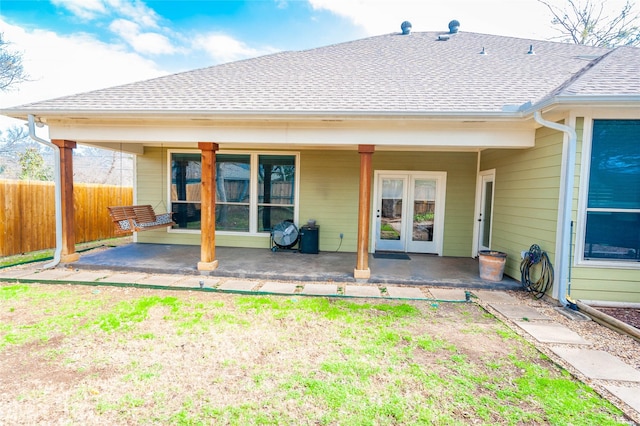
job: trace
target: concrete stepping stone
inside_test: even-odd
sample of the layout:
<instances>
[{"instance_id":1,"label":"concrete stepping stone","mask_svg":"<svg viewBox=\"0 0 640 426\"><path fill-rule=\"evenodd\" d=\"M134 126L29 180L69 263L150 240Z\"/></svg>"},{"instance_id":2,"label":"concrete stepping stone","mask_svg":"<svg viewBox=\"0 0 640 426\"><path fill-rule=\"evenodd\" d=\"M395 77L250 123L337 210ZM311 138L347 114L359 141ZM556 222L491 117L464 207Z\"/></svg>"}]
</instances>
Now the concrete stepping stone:
<instances>
[{"instance_id":1,"label":"concrete stepping stone","mask_svg":"<svg viewBox=\"0 0 640 426\"><path fill-rule=\"evenodd\" d=\"M535 322L535 323L520 321L516 321L516 324L540 342L547 343L569 344L584 345L588 345L591 343L584 339L578 334L572 330L560 324L543 322Z\"/></svg>"},{"instance_id":2,"label":"concrete stepping stone","mask_svg":"<svg viewBox=\"0 0 640 426\"><path fill-rule=\"evenodd\" d=\"M152 274L136 282L139 284L149 285L166 286L174 286L184 279L184 276L179 275L161 274ZM197 281L194 286L198 286Z\"/></svg>"},{"instance_id":3,"label":"concrete stepping stone","mask_svg":"<svg viewBox=\"0 0 640 426\"><path fill-rule=\"evenodd\" d=\"M111 272L105 271L82 271L80 272L75 272L65 278L65 281L74 282L95 282L109 276Z\"/></svg>"},{"instance_id":4,"label":"concrete stepping stone","mask_svg":"<svg viewBox=\"0 0 640 426\"><path fill-rule=\"evenodd\" d=\"M465 301L466 297L465 290L461 289L434 288L429 288L429 291L434 298L440 301Z\"/></svg>"},{"instance_id":5,"label":"concrete stepping stone","mask_svg":"<svg viewBox=\"0 0 640 426\"><path fill-rule=\"evenodd\" d=\"M392 286L386 287L387 295L392 298L422 299L426 298L425 294L418 288L414 287Z\"/></svg>"},{"instance_id":6,"label":"concrete stepping stone","mask_svg":"<svg viewBox=\"0 0 640 426\"><path fill-rule=\"evenodd\" d=\"M338 286L334 284L306 284L303 289L301 293L308 295L336 295L338 290Z\"/></svg>"},{"instance_id":7,"label":"concrete stepping stone","mask_svg":"<svg viewBox=\"0 0 640 426\"><path fill-rule=\"evenodd\" d=\"M514 320L549 320L549 318L539 312L535 309L527 306L519 305L497 304L490 304L491 307L495 309L503 315L508 318Z\"/></svg>"},{"instance_id":8,"label":"concrete stepping stone","mask_svg":"<svg viewBox=\"0 0 640 426\"><path fill-rule=\"evenodd\" d=\"M294 294L297 288L297 285L292 283L274 282L267 282L257 291L262 292L280 294Z\"/></svg>"},{"instance_id":9,"label":"concrete stepping stone","mask_svg":"<svg viewBox=\"0 0 640 426\"><path fill-rule=\"evenodd\" d=\"M149 275L145 273L116 273L107 276L99 280L100 282L121 283L136 283L141 280L147 277Z\"/></svg>"},{"instance_id":10,"label":"concrete stepping stone","mask_svg":"<svg viewBox=\"0 0 640 426\"><path fill-rule=\"evenodd\" d=\"M640 386L632 387L626 386L608 385L604 385L605 388L640 414Z\"/></svg>"},{"instance_id":11,"label":"concrete stepping stone","mask_svg":"<svg viewBox=\"0 0 640 426\"><path fill-rule=\"evenodd\" d=\"M366 286L346 285L344 292L346 296L359 297L381 297L380 289L376 286Z\"/></svg>"},{"instance_id":12,"label":"concrete stepping stone","mask_svg":"<svg viewBox=\"0 0 640 426\"><path fill-rule=\"evenodd\" d=\"M200 287L200 283L202 282L202 288L213 288L217 286L220 281L220 278L213 278L206 276L193 276L182 280L180 280L174 283L175 286L184 287Z\"/></svg>"},{"instance_id":13,"label":"concrete stepping stone","mask_svg":"<svg viewBox=\"0 0 640 426\"><path fill-rule=\"evenodd\" d=\"M587 377L594 379L640 382L640 372L622 361L618 358L604 351L589 349L580 349L565 347L551 347L552 351L570 364Z\"/></svg>"},{"instance_id":14,"label":"concrete stepping stone","mask_svg":"<svg viewBox=\"0 0 640 426\"><path fill-rule=\"evenodd\" d=\"M480 290L474 290L473 293L479 298L487 303L492 304L517 304L517 299L507 293L502 291Z\"/></svg>"},{"instance_id":15,"label":"concrete stepping stone","mask_svg":"<svg viewBox=\"0 0 640 426\"><path fill-rule=\"evenodd\" d=\"M73 274L73 270L63 269L48 269L44 270L36 271L31 271L31 274L26 275L21 277L26 279L41 280L60 280Z\"/></svg>"},{"instance_id":16,"label":"concrete stepping stone","mask_svg":"<svg viewBox=\"0 0 640 426\"><path fill-rule=\"evenodd\" d=\"M259 284L255 281L239 280L227 280L221 284L218 288L222 290L241 291L251 291Z\"/></svg>"},{"instance_id":17,"label":"concrete stepping stone","mask_svg":"<svg viewBox=\"0 0 640 426\"><path fill-rule=\"evenodd\" d=\"M22 278L28 275L33 274L33 269L3 269L5 270L0 270L0 279L3 278Z\"/></svg>"}]
</instances>

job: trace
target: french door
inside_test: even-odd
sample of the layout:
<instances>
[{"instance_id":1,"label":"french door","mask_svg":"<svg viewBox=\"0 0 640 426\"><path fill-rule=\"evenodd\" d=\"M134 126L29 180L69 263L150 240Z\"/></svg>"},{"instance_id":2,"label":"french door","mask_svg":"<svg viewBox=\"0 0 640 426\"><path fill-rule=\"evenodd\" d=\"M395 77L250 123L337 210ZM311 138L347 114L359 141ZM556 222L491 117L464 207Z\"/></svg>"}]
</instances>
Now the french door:
<instances>
[{"instance_id":1,"label":"french door","mask_svg":"<svg viewBox=\"0 0 640 426\"><path fill-rule=\"evenodd\" d=\"M444 221L444 205L446 181L446 172L411 172L375 171L375 178L375 249L379 251L398 251L405 252L442 254L443 227Z\"/></svg>"}]
</instances>

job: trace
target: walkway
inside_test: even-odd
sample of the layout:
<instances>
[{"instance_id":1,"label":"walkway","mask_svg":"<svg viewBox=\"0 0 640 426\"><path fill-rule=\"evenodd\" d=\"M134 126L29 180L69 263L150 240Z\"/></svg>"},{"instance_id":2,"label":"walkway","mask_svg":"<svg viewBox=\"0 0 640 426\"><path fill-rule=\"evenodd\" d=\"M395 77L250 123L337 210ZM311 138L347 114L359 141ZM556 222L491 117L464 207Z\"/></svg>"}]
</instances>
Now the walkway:
<instances>
[{"instance_id":1,"label":"walkway","mask_svg":"<svg viewBox=\"0 0 640 426\"><path fill-rule=\"evenodd\" d=\"M141 272L122 272L111 270L88 270L60 267L47 270L38 269L41 264L29 264L0 270L0 281L31 283L71 283L94 286L109 285L178 290L218 292L262 295L266 294L355 298L384 298L466 303L477 297L479 304L502 319L508 326L523 331L536 341L544 344L552 353L546 354L609 399L635 421L640 423L640 371L607 352L592 349L589 342L576 333L534 309L519 302L507 292L481 289L449 288L438 286L415 286L380 284L361 285L356 283L287 281L267 279L257 280L223 277Z\"/></svg>"}]
</instances>

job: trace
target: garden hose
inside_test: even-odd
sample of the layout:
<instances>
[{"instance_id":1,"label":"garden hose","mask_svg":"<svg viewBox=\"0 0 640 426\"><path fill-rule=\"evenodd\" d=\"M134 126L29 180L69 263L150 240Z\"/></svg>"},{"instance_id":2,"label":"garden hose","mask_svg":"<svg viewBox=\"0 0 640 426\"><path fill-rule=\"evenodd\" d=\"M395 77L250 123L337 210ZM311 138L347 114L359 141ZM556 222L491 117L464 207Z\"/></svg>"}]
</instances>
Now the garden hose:
<instances>
[{"instance_id":1,"label":"garden hose","mask_svg":"<svg viewBox=\"0 0 640 426\"><path fill-rule=\"evenodd\" d=\"M554 274L553 267L547 255L537 244L533 244L524 256L520 265L521 277L521 283L527 291L532 293L537 300L543 297L548 289L553 284ZM531 268L538 263L541 267L540 276L537 281L533 282L531 280Z\"/></svg>"}]
</instances>

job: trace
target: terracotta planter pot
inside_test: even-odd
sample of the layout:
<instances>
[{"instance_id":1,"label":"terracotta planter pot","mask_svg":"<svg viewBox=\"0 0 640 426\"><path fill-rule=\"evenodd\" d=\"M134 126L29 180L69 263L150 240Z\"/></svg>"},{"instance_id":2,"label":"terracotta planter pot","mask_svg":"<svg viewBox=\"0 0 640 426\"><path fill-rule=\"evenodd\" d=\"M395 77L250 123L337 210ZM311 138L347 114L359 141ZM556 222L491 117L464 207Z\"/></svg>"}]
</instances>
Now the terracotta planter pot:
<instances>
[{"instance_id":1,"label":"terracotta planter pot","mask_svg":"<svg viewBox=\"0 0 640 426\"><path fill-rule=\"evenodd\" d=\"M502 280L507 256L507 254L502 252L489 250L484 250L479 252L479 268L480 278L484 280L497 282Z\"/></svg>"}]
</instances>

